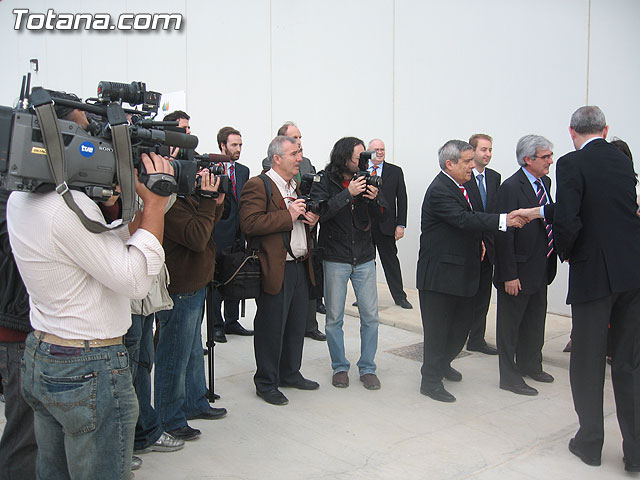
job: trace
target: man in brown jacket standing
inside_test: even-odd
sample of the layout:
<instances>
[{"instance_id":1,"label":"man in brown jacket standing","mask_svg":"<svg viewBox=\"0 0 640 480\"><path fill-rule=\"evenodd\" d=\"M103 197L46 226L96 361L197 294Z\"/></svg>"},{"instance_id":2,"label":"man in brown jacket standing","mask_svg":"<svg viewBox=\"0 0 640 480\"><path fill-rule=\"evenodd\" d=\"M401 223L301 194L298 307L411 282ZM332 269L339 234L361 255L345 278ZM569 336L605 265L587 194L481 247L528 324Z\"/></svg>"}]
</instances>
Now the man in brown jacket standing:
<instances>
[{"instance_id":1,"label":"man in brown jacket standing","mask_svg":"<svg viewBox=\"0 0 640 480\"><path fill-rule=\"evenodd\" d=\"M316 214L306 211L305 200L297 198L297 186L294 179L303 156L295 138L277 135L268 146L268 159L273 167L265 173L271 186L271 195L268 199L265 184L261 177L253 177L245 185L240 199L239 214L241 231L248 237L260 237L260 249L259 254L262 271L262 292L257 301L257 313L254 326L254 345L257 369L254 379L257 395L270 404L285 405L289 401L277 387L289 387L304 390L314 390L320 387L318 383L304 378L300 372L308 301L308 279L315 283L309 255L310 238L309 231L317 222L319 218Z\"/></svg>"}]
</instances>

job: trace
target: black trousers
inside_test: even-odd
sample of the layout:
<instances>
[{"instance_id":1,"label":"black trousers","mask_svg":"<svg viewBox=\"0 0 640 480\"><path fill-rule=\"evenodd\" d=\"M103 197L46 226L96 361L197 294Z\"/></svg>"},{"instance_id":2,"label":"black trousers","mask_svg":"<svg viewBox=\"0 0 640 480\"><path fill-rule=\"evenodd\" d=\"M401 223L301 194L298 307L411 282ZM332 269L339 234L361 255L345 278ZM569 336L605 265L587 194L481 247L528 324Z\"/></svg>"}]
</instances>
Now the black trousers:
<instances>
[{"instance_id":1,"label":"black trousers","mask_svg":"<svg viewBox=\"0 0 640 480\"><path fill-rule=\"evenodd\" d=\"M547 302L547 287L546 285L537 292L532 294L524 294L520 292L516 297L506 293L503 286L498 289L497 304L497 343L499 359L500 382L504 384L521 384L523 380L522 375L526 373L542 373L542 349L544 342L544 338Z\"/></svg>"},{"instance_id":2,"label":"black trousers","mask_svg":"<svg viewBox=\"0 0 640 480\"><path fill-rule=\"evenodd\" d=\"M386 280L392 296L396 303L407 298L403 288L403 283L400 264L397 255L397 249L395 237L383 234L379 228L378 224L374 223L371 230L374 245L377 249L378 255L384 271Z\"/></svg>"},{"instance_id":3,"label":"black trousers","mask_svg":"<svg viewBox=\"0 0 640 480\"><path fill-rule=\"evenodd\" d=\"M295 383L302 378L300 373L307 311L309 307L307 274L305 264L287 261L285 267L285 273L282 288L278 294L270 295L263 292L257 300L257 311L254 327L254 345L257 370L254 379L256 389L263 392L278 388L280 382Z\"/></svg>"},{"instance_id":4,"label":"black trousers","mask_svg":"<svg viewBox=\"0 0 640 480\"><path fill-rule=\"evenodd\" d=\"M480 282L477 294L473 298L473 308L469 336L467 344L470 346L475 346L480 347L485 345L486 319L491 297L492 287L493 266L490 262L486 254L481 266Z\"/></svg>"},{"instance_id":5,"label":"black trousers","mask_svg":"<svg viewBox=\"0 0 640 480\"><path fill-rule=\"evenodd\" d=\"M207 315L212 314L214 328L219 329L223 329L225 325L229 325L239 320L239 301L235 300L228 301L224 299L224 319L222 315L222 309L223 297L220 289L213 288L210 282L207 287L207 295L206 299L207 303Z\"/></svg>"},{"instance_id":6,"label":"black trousers","mask_svg":"<svg viewBox=\"0 0 640 480\"><path fill-rule=\"evenodd\" d=\"M572 305L572 347L570 363L570 379L574 405L580 424L575 440L582 451L593 456L600 456L604 438L603 397L607 348L607 334L611 334L612 360L611 372L618 419L623 439L623 455L629 461L636 464L640 463L640 289L626 292L614 294L601 299Z\"/></svg>"},{"instance_id":7,"label":"black trousers","mask_svg":"<svg viewBox=\"0 0 640 480\"><path fill-rule=\"evenodd\" d=\"M24 400L21 393L21 375L20 366L24 352L25 342L17 343L1 342L0 347L0 373L4 390L5 400L5 412L6 422L0 442L0 478L8 480L30 480L36 478L35 469L37 450L37 445L34 430L34 413L31 407Z\"/></svg>"},{"instance_id":8,"label":"black trousers","mask_svg":"<svg viewBox=\"0 0 640 480\"><path fill-rule=\"evenodd\" d=\"M473 297L463 297L424 290L419 290L420 307L424 333L424 361L421 369L422 377L422 387L432 388L441 384L445 369L449 367L451 363L460 352L466 340L471 314Z\"/></svg>"}]
</instances>

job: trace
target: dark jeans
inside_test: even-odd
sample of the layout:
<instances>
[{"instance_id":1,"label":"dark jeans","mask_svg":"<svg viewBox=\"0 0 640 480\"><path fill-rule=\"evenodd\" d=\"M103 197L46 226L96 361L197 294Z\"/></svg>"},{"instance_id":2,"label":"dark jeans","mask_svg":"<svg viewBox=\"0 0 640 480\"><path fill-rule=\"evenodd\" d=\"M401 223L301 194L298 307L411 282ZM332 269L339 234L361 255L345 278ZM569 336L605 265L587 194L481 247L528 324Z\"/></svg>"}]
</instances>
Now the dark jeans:
<instances>
[{"instance_id":1,"label":"dark jeans","mask_svg":"<svg viewBox=\"0 0 640 480\"><path fill-rule=\"evenodd\" d=\"M37 450L37 445L34 430L34 421L33 410L24 400L21 394L21 380L20 367L25 347L24 343L2 343L0 345L0 373L6 402L5 407L6 422L0 444L0 480L28 480L35 479L35 469Z\"/></svg>"},{"instance_id":2,"label":"dark jeans","mask_svg":"<svg viewBox=\"0 0 640 480\"><path fill-rule=\"evenodd\" d=\"M129 352L132 376L139 406L139 415L135 431L134 449L141 450L146 448L157 441L163 432L159 416L151 404L151 375L154 359L153 328L154 314L146 316L133 314L132 319L132 324L124 339L125 345Z\"/></svg>"},{"instance_id":3,"label":"dark jeans","mask_svg":"<svg viewBox=\"0 0 640 480\"><path fill-rule=\"evenodd\" d=\"M130 476L135 426L138 413L138 405L132 382L127 349L122 344L96 348L59 347L39 340L32 334L28 335L22 368L23 392L26 401L34 409L34 423L38 449L36 467L38 480L54 480L90 478L94 480L128 480Z\"/></svg>"}]
</instances>

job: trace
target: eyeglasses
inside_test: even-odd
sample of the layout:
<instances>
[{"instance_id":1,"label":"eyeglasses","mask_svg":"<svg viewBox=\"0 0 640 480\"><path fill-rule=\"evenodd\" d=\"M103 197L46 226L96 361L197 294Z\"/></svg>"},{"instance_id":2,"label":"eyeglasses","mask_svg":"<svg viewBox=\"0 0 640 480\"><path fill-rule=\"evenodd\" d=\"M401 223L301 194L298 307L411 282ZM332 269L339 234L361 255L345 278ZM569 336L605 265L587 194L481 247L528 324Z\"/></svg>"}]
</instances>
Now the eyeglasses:
<instances>
[{"instance_id":1,"label":"eyeglasses","mask_svg":"<svg viewBox=\"0 0 640 480\"><path fill-rule=\"evenodd\" d=\"M549 154L543 156L540 156L534 155L533 158L539 158L544 160L548 160L552 159L553 155L553 153Z\"/></svg>"}]
</instances>

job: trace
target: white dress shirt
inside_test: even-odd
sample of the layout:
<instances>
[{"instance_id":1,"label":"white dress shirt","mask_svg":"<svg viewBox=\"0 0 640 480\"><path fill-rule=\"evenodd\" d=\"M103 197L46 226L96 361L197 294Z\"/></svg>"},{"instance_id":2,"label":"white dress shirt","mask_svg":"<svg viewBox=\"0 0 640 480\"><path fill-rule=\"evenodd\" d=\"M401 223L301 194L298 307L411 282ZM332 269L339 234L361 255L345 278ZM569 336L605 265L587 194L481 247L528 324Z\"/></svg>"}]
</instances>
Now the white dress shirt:
<instances>
[{"instance_id":1,"label":"white dress shirt","mask_svg":"<svg viewBox=\"0 0 640 480\"><path fill-rule=\"evenodd\" d=\"M164 260L164 250L154 235L140 228L131 236L126 226L98 234L90 233L56 192L41 194L14 192L9 197L7 208L7 225L14 257L29 294L31 324L34 329L54 334L63 338L87 340L112 338L124 335L131 324L130 298L145 298L155 275L161 270ZM73 199L89 218L104 223L104 219L97 205L82 192L72 191Z\"/></svg>"}]
</instances>

